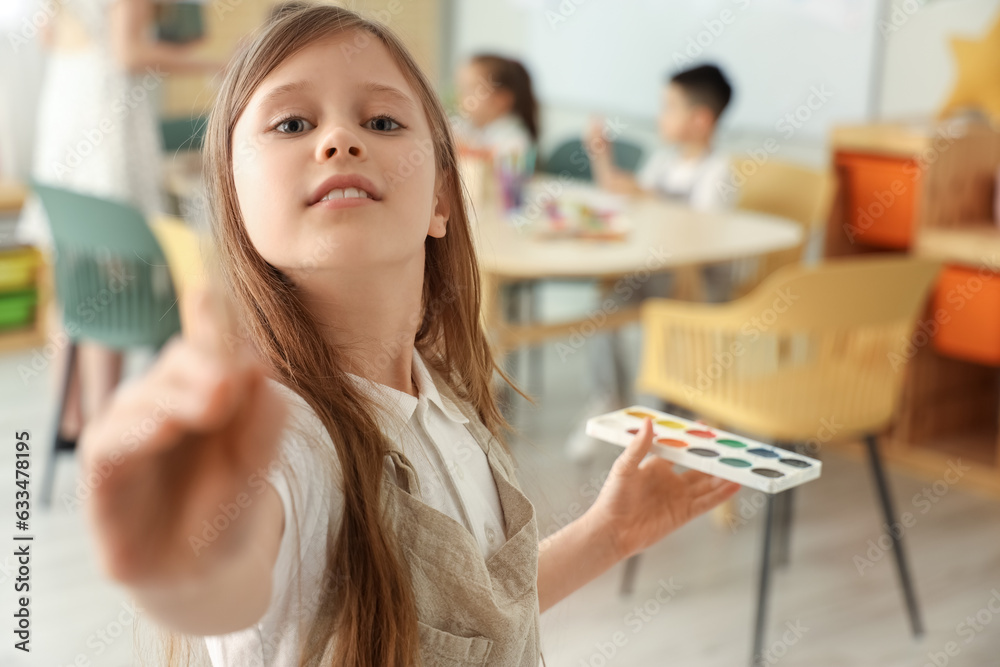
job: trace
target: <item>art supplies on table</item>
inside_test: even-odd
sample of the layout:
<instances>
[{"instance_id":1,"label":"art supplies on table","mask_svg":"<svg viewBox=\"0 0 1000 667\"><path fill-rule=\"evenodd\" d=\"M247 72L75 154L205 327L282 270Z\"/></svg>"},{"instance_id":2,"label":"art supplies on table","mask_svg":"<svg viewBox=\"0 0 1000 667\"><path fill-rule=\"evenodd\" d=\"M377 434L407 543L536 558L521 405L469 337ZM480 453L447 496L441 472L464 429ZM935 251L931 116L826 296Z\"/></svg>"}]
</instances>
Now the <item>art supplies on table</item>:
<instances>
[{"instance_id":1,"label":"art supplies on table","mask_svg":"<svg viewBox=\"0 0 1000 667\"><path fill-rule=\"evenodd\" d=\"M538 237L546 239L560 239L565 238L600 241L624 241L631 228L623 214L624 204L621 197L597 191L568 189L558 197L545 198L534 231Z\"/></svg>"},{"instance_id":2,"label":"art supplies on table","mask_svg":"<svg viewBox=\"0 0 1000 667\"><path fill-rule=\"evenodd\" d=\"M493 150L463 147L459 148L459 164L461 176L474 206L485 209L498 206L505 215L514 215L525 205L526 191L534 169L534 150L497 152Z\"/></svg>"},{"instance_id":3,"label":"art supplies on table","mask_svg":"<svg viewBox=\"0 0 1000 667\"><path fill-rule=\"evenodd\" d=\"M534 150L530 149L526 152L520 151L498 151L494 158L494 175L497 180L497 186L503 210L508 213L519 209L525 204L525 190L534 170Z\"/></svg>"},{"instance_id":4,"label":"art supplies on table","mask_svg":"<svg viewBox=\"0 0 1000 667\"><path fill-rule=\"evenodd\" d=\"M587 435L624 447L630 444L647 417L653 421L653 453L680 465L768 493L777 493L820 477L822 465L820 461L792 452L669 414L640 406L635 406L588 419L586 429Z\"/></svg>"}]
</instances>

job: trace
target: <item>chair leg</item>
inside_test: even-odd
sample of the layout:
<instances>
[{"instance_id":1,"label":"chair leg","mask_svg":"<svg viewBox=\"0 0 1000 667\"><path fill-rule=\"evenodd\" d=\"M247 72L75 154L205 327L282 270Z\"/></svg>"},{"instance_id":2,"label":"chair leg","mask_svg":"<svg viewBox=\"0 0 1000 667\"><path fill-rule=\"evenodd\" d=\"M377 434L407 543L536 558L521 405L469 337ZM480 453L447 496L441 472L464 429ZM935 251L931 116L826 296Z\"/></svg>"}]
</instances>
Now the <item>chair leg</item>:
<instances>
[{"instance_id":1,"label":"chair leg","mask_svg":"<svg viewBox=\"0 0 1000 667\"><path fill-rule=\"evenodd\" d=\"M795 488L791 488L777 495L776 501L777 527L775 566L783 568L789 564L790 558L792 523L794 514L794 506ZM775 443L780 447L799 453L799 447L792 443Z\"/></svg>"},{"instance_id":2,"label":"chair leg","mask_svg":"<svg viewBox=\"0 0 1000 667\"><path fill-rule=\"evenodd\" d=\"M769 595L771 568L771 552L774 522L775 495L768 493L765 511L765 520L758 587L757 607L755 619L751 667L757 667L763 664L762 656L767 620L767 607Z\"/></svg>"},{"instance_id":3,"label":"chair leg","mask_svg":"<svg viewBox=\"0 0 1000 667\"><path fill-rule=\"evenodd\" d=\"M508 283L505 287L504 301L502 306L505 311L505 318L507 323L512 324L521 324L520 296L520 283L514 283ZM520 369L520 347L507 351L508 373L514 378L518 378Z\"/></svg>"},{"instance_id":4,"label":"chair leg","mask_svg":"<svg viewBox=\"0 0 1000 667\"><path fill-rule=\"evenodd\" d=\"M877 436L869 434L865 438L886 526L888 527L898 574L903 592L912 632L915 637L921 637L924 632L923 625L915 591L905 556L900 533L891 529L896 523L896 516L894 511L886 477L878 447Z\"/></svg>"},{"instance_id":5,"label":"chair leg","mask_svg":"<svg viewBox=\"0 0 1000 667\"><path fill-rule=\"evenodd\" d=\"M521 281L514 286L514 296L512 306L514 314L513 320L522 325L527 323L528 300L531 290L531 283ZM517 372L523 385L527 386L531 370L531 361L528 355L531 348L527 345L522 345L517 350Z\"/></svg>"},{"instance_id":6,"label":"chair leg","mask_svg":"<svg viewBox=\"0 0 1000 667\"><path fill-rule=\"evenodd\" d=\"M608 335L612 336L611 337L613 360L613 364L615 371L615 382L616 400L618 405L626 406L631 404L633 399L632 393L629 389L629 384L628 373L626 366L625 356L622 349L623 344L622 339L622 330L618 328L611 330Z\"/></svg>"},{"instance_id":7,"label":"chair leg","mask_svg":"<svg viewBox=\"0 0 1000 667\"><path fill-rule=\"evenodd\" d=\"M782 568L786 567L789 563L790 558L791 534L793 513L794 487L780 493L776 499L776 523L775 566Z\"/></svg>"},{"instance_id":8,"label":"chair leg","mask_svg":"<svg viewBox=\"0 0 1000 667\"><path fill-rule=\"evenodd\" d=\"M54 422L54 432L50 458L48 462L42 482L40 497L41 506L46 509L51 508L56 471L58 463L59 453L65 449L61 444L60 431L63 415L66 409L72 382L77 353L77 346L76 342L71 342L68 353L63 377L62 388Z\"/></svg>"},{"instance_id":9,"label":"chair leg","mask_svg":"<svg viewBox=\"0 0 1000 667\"><path fill-rule=\"evenodd\" d=\"M516 313L516 322L521 325L533 325L533 304L535 283L531 281L524 281L517 284L513 307ZM517 355L517 363L522 384L525 388L533 386L535 374L533 363L535 358L534 345L522 345L519 349Z\"/></svg>"},{"instance_id":10,"label":"chair leg","mask_svg":"<svg viewBox=\"0 0 1000 667\"><path fill-rule=\"evenodd\" d=\"M518 306L519 283L509 283L504 285L499 292L497 297L500 301L498 308L503 314L503 319L509 324L520 324L520 312ZM516 415L516 403L519 396L504 382L500 395L501 411L504 417L509 423L513 423ZM520 385L520 348L505 350L502 354L502 363L507 376Z\"/></svg>"},{"instance_id":11,"label":"chair leg","mask_svg":"<svg viewBox=\"0 0 1000 667\"><path fill-rule=\"evenodd\" d=\"M543 371L544 361L543 354L544 350L542 342L529 347L529 363L532 392L537 396L541 396L543 389ZM540 312L540 294L541 282L533 281L527 286L528 308L527 320L530 324L536 325L541 321Z\"/></svg>"},{"instance_id":12,"label":"chair leg","mask_svg":"<svg viewBox=\"0 0 1000 667\"><path fill-rule=\"evenodd\" d=\"M633 592L639 564L642 554L638 553L633 555L626 560L624 568L620 590L620 595L624 597L629 595Z\"/></svg>"}]
</instances>

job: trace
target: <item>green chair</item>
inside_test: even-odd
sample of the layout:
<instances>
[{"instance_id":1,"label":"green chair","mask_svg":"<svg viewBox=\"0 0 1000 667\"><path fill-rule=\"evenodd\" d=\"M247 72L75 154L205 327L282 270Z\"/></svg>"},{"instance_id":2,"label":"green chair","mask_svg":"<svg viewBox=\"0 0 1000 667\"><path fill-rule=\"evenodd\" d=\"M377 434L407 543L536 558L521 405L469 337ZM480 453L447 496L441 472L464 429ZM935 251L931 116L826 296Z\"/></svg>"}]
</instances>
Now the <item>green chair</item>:
<instances>
[{"instance_id":1,"label":"green chair","mask_svg":"<svg viewBox=\"0 0 1000 667\"><path fill-rule=\"evenodd\" d=\"M162 139L165 151L172 152L183 150L197 151L201 149L207 125L207 117L188 117L162 119L160 125Z\"/></svg>"},{"instance_id":2,"label":"green chair","mask_svg":"<svg viewBox=\"0 0 1000 667\"><path fill-rule=\"evenodd\" d=\"M544 172L551 174L560 174L565 173L574 178L588 181L593 180L590 161L581 139L575 137L560 144L544 162L542 166ZM626 141L615 141L612 145L614 163L620 168L630 172L636 171L643 157L643 150L638 146Z\"/></svg>"},{"instance_id":3,"label":"green chair","mask_svg":"<svg viewBox=\"0 0 1000 667\"><path fill-rule=\"evenodd\" d=\"M58 453L75 449L75 443L59 438L59 426L66 404L79 341L91 341L112 349L151 347L158 350L174 334L180 331L179 310L166 259L143 214L129 205L80 194L34 182L33 188L46 211L53 239L56 295L62 307L64 327L71 343L56 417L53 453L43 481L41 500L45 506L50 505Z\"/></svg>"}]
</instances>

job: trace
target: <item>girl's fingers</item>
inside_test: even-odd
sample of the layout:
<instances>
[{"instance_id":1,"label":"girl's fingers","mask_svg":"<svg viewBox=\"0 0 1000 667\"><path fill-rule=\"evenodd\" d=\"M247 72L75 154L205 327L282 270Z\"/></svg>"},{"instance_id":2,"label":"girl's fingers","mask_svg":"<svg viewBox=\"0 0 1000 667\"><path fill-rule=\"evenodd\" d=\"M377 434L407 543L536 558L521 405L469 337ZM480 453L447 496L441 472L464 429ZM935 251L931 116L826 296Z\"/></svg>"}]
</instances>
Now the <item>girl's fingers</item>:
<instances>
[{"instance_id":1,"label":"girl's fingers","mask_svg":"<svg viewBox=\"0 0 1000 667\"><path fill-rule=\"evenodd\" d=\"M130 383L127 391L119 392L109 411L96 420L88 436L87 453L91 460L112 457L117 453L127 455L139 451L147 455L177 443L186 434L206 434L220 429L233 420L237 410L246 401L248 389L264 374L257 365L250 363L239 365L216 358L183 339L175 339L166 347L157 363L146 378Z\"/></svg>"},{"instance_id":2,"label":"girl's fingers","mask_svg":"<svg viewBox=\"0 0 1000 667\"><path fill-rule=\"evenodd\" d=\"M681 477L684 482L688 487L692 496L699 497L710 493L721 487L726 487L731 485L738 489L739 485L733 482L697 471L691 470L684 473Z\"/></svg>"},{"instance_id":3,"label":"girl's fingers","mask_svg":"<svg viewBox=\"0 0 1000 667\"><path fill-rule=\"evenodd\" d=\"M718 479L706 473L695 470L687 470L680 476L687 484L692 485L700 481Z\"/></svg>"},{"instance_id":4,"label":"girl's fingers","mask_svg":"<svg viewBox=\"0 0 1000 667\"><path fill-rule=\"evenodd\" d=\"M652 436L653 430L651 421L648 417L643 420L643 423L638 432L630 443L616 461L615 465L620 473L637 468L642 461L650 451L652 443Z\"/></svg>"},{"instance_id":5,"label":"girl's fingers","mask_svg":"<svg viewBox=\"0 0 1000 667\"><path fill-rule=\"evenodd\" d=\"M663 478L665 483L672 483L674 479L678 476L674 471L675 464L667 459L655 455L646 457L639 463L639 469L644 470L653 470L655 474Z\"/></svg>"},{"instance_id":6,"label":"girl's fingers","mask_svg":"<svg viewBox=\"0 0 1000 667\"><path fill-rule=\"evenodd\" d=\"M256 385L251 391L245 404L236 418L237 427L234 434L233 443L240 443L240 450L237 455L245 469L256 470L267 467L275 457L280 441L280 435L284 427L287 412L285 403L269 385L263 374L257 380Z\"/></svg>"},{"instance_id":7,"label":"girl's fingers","mask_svg":"<svg viewBox=\"0 0 1000 667\"><path fill-rule=\"evenodd\" d=\"M218 358L184 341L180 341L165 352L148 383L148 396L138 398L146 403L170 397L174 417L190 426L194 431L210 431L220 427L230 419L237 406L242 403L248 386L261 371L256 365Z\"/></svg>"},{"instance_id":8,"label":"girl's fingers","mask_svg":"<svg viewBox=\"0 0 1000 667\"><path fill-rule=\"evenodd\" d=\"M737 483L719 480L722 483L696 496L691 505L693 514L698 515L703 513L713 508L736 493L740 487Z\"/></svg>"},{"instance_id":9,"label":"girl's fingers","mask_svg":"<svg viewBox=\"0 0 1000 667\"><path fill-rule=\"evenodd\" d=\"M193 345L213 357L226 360L235 358L243 343L238 331L234 314L230 302L218 288L203 287L191 290L185 297L185 311L189 313L188 328L184 337Z\"/></svg>"},{"instance_id":10,"label":"girl's fingers","mask_svg":"<svg viewBox=\"0 0 1000 667\"><path fill-rule=\"evenodd\" d=\"M689 491L691 497L696 499L710 494L720 488L730 486L732 483L720 478L710 478L706 480L701 480L688 487Z\"/></svg>"}]
</instances>

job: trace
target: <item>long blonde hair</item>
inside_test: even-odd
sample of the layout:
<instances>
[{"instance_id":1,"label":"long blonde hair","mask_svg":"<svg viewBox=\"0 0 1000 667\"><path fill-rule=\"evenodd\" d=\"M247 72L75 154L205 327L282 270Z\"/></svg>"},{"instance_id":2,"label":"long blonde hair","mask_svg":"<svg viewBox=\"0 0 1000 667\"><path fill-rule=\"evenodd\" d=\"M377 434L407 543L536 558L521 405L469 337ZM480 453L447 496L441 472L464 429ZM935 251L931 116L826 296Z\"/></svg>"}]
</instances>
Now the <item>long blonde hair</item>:
<instances>
[{"instance_id":1,"label":"long blonde hair","mask_svg":"<svg viewBox=\"0 0 1000 667\"><path fill-rule=\"evenodd\" d=\"M319 418L336 447L327 453L342 473L343 505L339 529L330 533L320 604L303 642L301 665L314 664L335 637L335 666L406 667L420 663L415 600L407 566L383 514L382 492L383 462L391 446L380 432L372 404L345 376L347 352L330 345L305 307L294 282L260 256L247 234L237 198L232 167L234 126L262 80L286 59L320 39L351 30L382 42L418 96L431 127L434 159L451 208L445 237L426 239L421 319L413 345L456 395L474 408L484 424L502 442L506 424L497 406L492 381L495 371L507 379L497 364L480 320L480 280L450 126L437 96L400 40L385 27L345 9L324 4L294 10L270 22L235 56L224 79L207 127L204 149L206 181L214 241L225 285L240 317L245 336L278 381L302 396Z\"/></svg>"}]
</instances>

